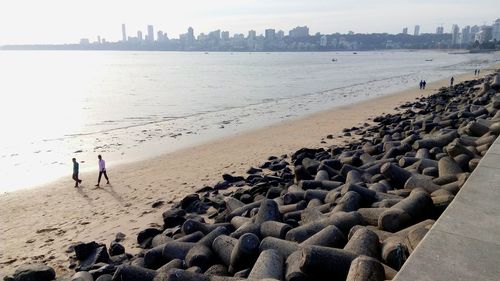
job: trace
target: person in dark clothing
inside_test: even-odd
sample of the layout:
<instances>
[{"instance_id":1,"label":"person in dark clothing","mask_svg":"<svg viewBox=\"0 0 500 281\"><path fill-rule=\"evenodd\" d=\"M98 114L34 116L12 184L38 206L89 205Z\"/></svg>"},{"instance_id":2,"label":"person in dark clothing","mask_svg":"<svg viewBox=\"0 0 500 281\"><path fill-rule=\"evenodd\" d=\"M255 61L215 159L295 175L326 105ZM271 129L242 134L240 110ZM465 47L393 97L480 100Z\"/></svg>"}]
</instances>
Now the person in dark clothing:
<instances>
[{"instance_id":1,"label":"person in dark clothing","mask_svg":"<svg viewBox=\"0 0 500 281\"><path fill-rule=\"evenodd\" d=\"M423 81L421 80L419 84L419 88L422 89L423 87Z\"/></svg>"},{"instance_id":2,"label":"person in dark clothing","mask_svg":"<svg viewBox=\"0 0 500 281\"><path fill-rule=\"evenodd\" d=\"M427 81L423 80L422 85L422 89L424 89L425 91L426 86L426 82Z\"/></svg>"},{"instance_id":3,"label":"person in dark clothing","mask_svg":"<svg viewBox=\"0 0 500 281\"><path fill-rule=\"evenodd\" d=\"M454 77L451 77L450 82L450 87L452 87L454 83Z\"/></svg>"},{"instance_id":4,"label":"person in dark clothing","mask_svg":"<svg viewBox=\"0 0 500 281\"><path fill-rule=\"evenodd\" d=\"M77 188L78 186L82 181L82 180L78 178L79 170L79 164L74 157L73 159L72 157L73 167L73 173L72 177L75 182L75 186L73 187Z\"/></svg>"},{"instance_id":5,"label":"person in dark clothing","mask_svg":"<svg viewBox=\"0 0 500 281\"><path fill-rule=\"evenodd\" d=\"M476 68L474 74L476 77L477 73L477 69Z\"/></svg>"},{"instance_id":6,"label":"person in dark clothing","mask_svg":"<svg viewBox=\"0 0 500 281\"><path fill-rule=\"evenodd\" d=\"M105 165L105 161L102 159L101 155L98 155L99 172L98 181L97 185L94 186L99 187L100 185L100 181L103 174L106 180L107 180L107 184L110 184L106 171Z\"/></svg>"}]
</instances>

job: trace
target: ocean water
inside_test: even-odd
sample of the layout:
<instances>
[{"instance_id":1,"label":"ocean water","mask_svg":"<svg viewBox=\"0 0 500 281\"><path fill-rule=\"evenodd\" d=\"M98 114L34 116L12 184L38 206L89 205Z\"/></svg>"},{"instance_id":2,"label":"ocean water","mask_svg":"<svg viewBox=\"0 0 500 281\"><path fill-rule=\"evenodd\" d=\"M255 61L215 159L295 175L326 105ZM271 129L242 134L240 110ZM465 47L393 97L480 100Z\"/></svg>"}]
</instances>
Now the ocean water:
<instances>
[{"instance_id":1,"label":"ocean water","mask_svg":"<svg viewBox=\"0 0 500 281\"><path fill-rule=\"evenodd\" d=\"M226 53L152 52L0 51L0 121L2 133L0 139L0 193L49 182L63 176L71 177L72 168L71 158L76 157L80 162L81 171L97 170L96 156L101 153L110 165L145 159L219 137L288 120L333 107L383 95L416 85L422 79L432 81L490 65L500 59L492 54L449 54L444 52L428 51L330 52L322 53Z\"/></svg>"}]
</instances>

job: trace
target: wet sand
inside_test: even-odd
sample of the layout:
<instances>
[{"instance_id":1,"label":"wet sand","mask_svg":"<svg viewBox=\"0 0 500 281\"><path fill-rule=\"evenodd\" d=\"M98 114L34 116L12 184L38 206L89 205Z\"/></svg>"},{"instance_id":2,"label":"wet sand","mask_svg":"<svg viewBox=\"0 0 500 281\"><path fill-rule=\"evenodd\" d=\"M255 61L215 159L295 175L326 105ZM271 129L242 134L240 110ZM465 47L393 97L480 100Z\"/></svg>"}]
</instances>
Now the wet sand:
<instances>
[{"instance_id":1,"label":"wet sand","mask_svg":"<svg viewBox=\"0 0 500 281\"><path fill-rule=\"evenodd\" d=\"M67 247L78 241L95 241L108 244L119 231L127 235L124 244L128 252L137 252L136 234L145 227L162 224L161 215L171 201L175 201L207 184L213 184L222 179L221 175L225 173L241 175L251 166L257 166L271 155L290 154L302 147L324 147L351 139L351 137L341 137L343 128L352 127L367 122L372 118L381 114L394 112L395 107L418 97L431 94L441 87L449 84L448 79L428 84L426 91L414 88L351 105L334 108L299 119L239 134L135 163L107 167L111 185L102 184L100 188L96 189L97 172L82 174L83 183L80 188L73 188L71 176L37 188L0 195L0 277L10 273L21 263L43 262L55 268L59 275L69 270ZM455 75L455 83L474 78L471 74ZM161 207L153 209L152 204L160 200L166 203ZM481 76L490 73L483 69ZM334 139L326 138L331 133Z\"/></svg>"}]
</instances>

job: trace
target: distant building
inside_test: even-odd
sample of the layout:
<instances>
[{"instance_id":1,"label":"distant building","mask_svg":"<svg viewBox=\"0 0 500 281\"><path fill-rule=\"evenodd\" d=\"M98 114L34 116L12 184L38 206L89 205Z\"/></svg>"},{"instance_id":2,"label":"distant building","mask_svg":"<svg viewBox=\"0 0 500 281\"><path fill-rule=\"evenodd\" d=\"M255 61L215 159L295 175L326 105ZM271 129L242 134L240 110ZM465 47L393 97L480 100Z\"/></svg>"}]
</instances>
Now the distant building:
<instances>
[{"instance_id":1,"label":"distant building","mask_svg":"<svg viewBox=\"0 0 500 281\"><path fill-rule=\"evenodd\" d=\"M254 30L250 30L248 33L248 39L250 39L254 40L256 37L256 31Z\"/></svg>"},{"instance_id":2,"label":"distant building","mask_svg":"<svg viewBox=\"0 0 500 281\"><path fill-rule=\"evenodd\" d=\"M86 38L82 38L81 40L80 38L80 44L83 45L88 45L90 44L90 40Z\"/></svg>"},{"instance_id":3,"label":"distant building","mask_svg":"<svg viewBox=\"0 0 500 281\"><path fill-rule=\"evenodd\" d=\"M143 36L142 31L137 31L137 38L140 42L141 41L143 40Z\"/></svg>"},{"instance_id":4,"label":"distant building","mask_svg":"<svg viewBox=\"0 0 500 281\"><path fill-rule=\"evenodd\" d=\"M164 34L160 29L157 33L157 41L159 42L163 42L165 41Z\"/></svg>"},{"instance_id":5,"label":"distant building","mask_svg":"<svg viewBox=\"0 0 500 281\"><path fill-rule=\"evenodd\" d=\"M326 47L328 44L328 39L326 35L322 35L324 36L321 36L320 41L320 46L322 47Z\"/></svg>"},{"instance_id":6,"label":"distant building","mask_svg":"<svg viewBox=\"0 0 500 281\"><path fill-rule=\"evenodd\" d=\"M452 35L452 39L451 43L453 47L454 46L460 44L460 29L458 25L454 24L452 27L452 32L451 30Z\"/></svg>"},{"instance_id":7,"label":"distant building","mask_svg":"<svg viewBox=\"0 0 500 281\"><path fill-rule=\"evenodd\" d=\"M480 27L476 25L475 25L471 27L470 34L470 40L472 41L476 41L476 37L477 33L481 32L480 31Z\"/></svg>"},{"instance_id":8,"label":"distant building","mask_svg":"<svg viewBox=\"0 0 500 281\"><path fill-rule=\"evenodd\" d=\"M276 34L276 38L280 40L284 38L284 32L283 30L279 30Z\"/></svg>"},{"instance_id":9,"label":"distant building","mask_svg":"<svg viewBox=\"0 0 500 281\"><path fill-rule=\"evenodd\" d=\"M152 42L154 41L154 30L153 25L148 25L147 28L148 32L147 37L147 41Z\"/></svg>"},{"instance_id":10,"label":"distant building","mask_svg":"<svg viewBox=\"0 0 500 281\"><path fill-rule=\"evenodd\" d=\"M221 31L219 30L215 30L217 31L213 31L208 34L208 38L211 40L215 40L216 41L220 40L221 36Z\"/></svg>"},{"instance_id":11,"label":"distant building","mask_svg":"<svg viewBox=\"0 0 500 281\"><path fill-rule=\"evenodd\" d=\"M97 43L100 44L101 44L101 37L99 36L97 36Z\"/></svg>"},{"instance_id":12,"label":"distant building","mask_svg":"<svg viewBox=\"0 0 500 281\"><path fill-rule=\"evenodd\" d=\"M408 33L408 28L406 27L404 27L402 31L402 34L407 35Z\"/></svg>"},{"instance_id":13,"label":"distant building","mask_svg":"<svg viewBox=\"0 0 500 281\"><path fill-rule=\"evenodd\" d=\"M492 39L495 40L500 41L500 18L493 23L492 30Z\"/></svg>"},{"instance_id":14,"label":"distant building","mask_svg":"<svg viewBox=\"0 0 500 281\"><path fill-rule=\"evenodd\" d=\"M275 29L266 29L265 32L265 39L268 41L273 41L275 38Z\"/></svg>"},{"instance_id":15,"label":"distant building","mask_svg":"<svg viewBox=\"0 0 500 281\"><path fill-rule=\"evenodd\" d=\"M420 32L420 27L419 25L415 25L414 30L414 36L419 36Z\"/></svg>"},{"instance_id":16,"label":"distant building","mask_svg":"<svg viewBox=\"0 0 500 281\"><path fill-rule=\"evenodd\" d=\"M436 29L436 34L444 34L444 27L442 26L438 26Z\"/></svg>"},{"instance_id":17,"label":"distant building","mask_svg":"<svg viewBox=\"0 0 500 281\"><path fill-rule=\"evenodd\" d=\"M228 41L230 37L229 35L229 31L222 31L221 34L221 39L224 41Z\"/></svg>"},{"instance_id":18,"label":"distant building","mask_svg":"<svg viewBox=\"0 0 500 281\"><path fill-rule=\"evenodd\" d=\"M187 34L188 38L188 40L193 41L194 41L195 37L194 35L194 31L192 27L189 27L188 30Z\"/></svg>"},{"instance_id":19,"label":"distant building","mask_svg":"<svg viewBox=\"0 0 500 281\"><path fill-rule=\"evenodd\" d=\"M493 27L491 26L486 26L486 25L481 27L481 31L480 32L476 34L476 40L480 42L478 43L483 43L491 41L493 36Z\"/></svg>"},{"instance_id":20,"label":"distant building","mask_svg":"<svg viewBox=\"0 0 500 281\"><path fill-rule=\"evenodd\" d=\"M122 41L125 41L123 42L127 41L126 29L126 25L124 24L122 24Z\"/></svg>"},{"instance_id":21,"label":"distant building","mask_svg":"<svg viewBox=\"0 0 500 281\"><path fill-rule=\"evenodd\" d=\"M470 43L471 42L470 33L470 26L465 26L462 30L461 43L466 45Z\"/></svg>"},{"instance_id":22,"label":"distant building","mask_svg":"<svg viewBox=\"0 0 500 281\"><path fill-rule=\"evenodd\" d=\"M289 36L292 38L297 38L308 37L309 35L309 28L306 26L302 26L304 27L297 27L289 31Z\"/></svg>"}]
</instances>

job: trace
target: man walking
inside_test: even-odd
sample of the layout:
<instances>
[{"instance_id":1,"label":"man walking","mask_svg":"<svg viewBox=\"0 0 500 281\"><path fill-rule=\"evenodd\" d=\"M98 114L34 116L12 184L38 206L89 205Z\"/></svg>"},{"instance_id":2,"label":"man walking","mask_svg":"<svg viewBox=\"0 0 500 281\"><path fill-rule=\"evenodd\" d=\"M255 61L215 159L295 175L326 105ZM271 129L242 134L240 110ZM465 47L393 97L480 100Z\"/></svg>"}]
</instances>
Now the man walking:
<instances>
[{"instance_id":1,"label":"man walking","mask_svg":"<svg viewBox=\"0 0 500 281\"><path fill-rule=\"evenodd\" d=\"M99 172L98 181L97 185L94 186L99 187L100 185L100 181L103 174L106 180L107 180L107 184L110 184L108 177L106 173L105 162L102 158L101 155L98 155Z\"/></svg>"},{"instance_id":2,"label":"man walking","mask_svg":"<svg viewBox=\"0 0 500 281\"><path fill-rule=\"evenodd\" d=\"M450 82L450 87L452 87L454 83L454 77L451 77Z\"/></svg>"},{"instance_id":3,"label":"man walking","mask_svg":"<svg viewBox=\"0 0 500 281\"><path fill-rule=\"evenodd\" d=\"M78 186L78 185L83 181L78 178L79 170L79 164L74 157L73 159L72 157L73 167L73 173L72 177L75 182L75 186L73 187L77 188Z\"/></svg>"}]
</instances>

